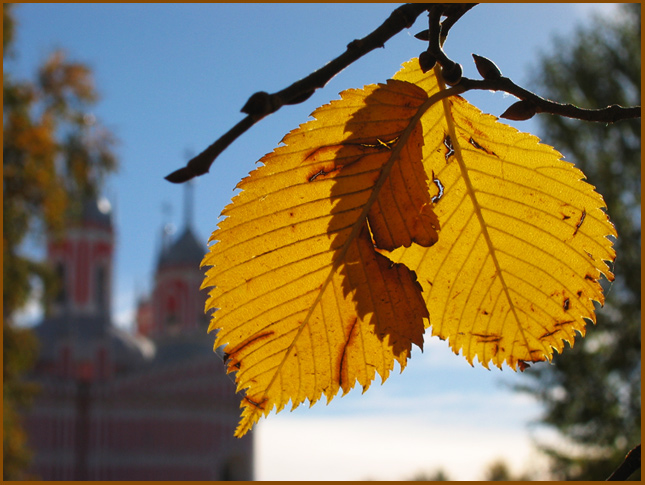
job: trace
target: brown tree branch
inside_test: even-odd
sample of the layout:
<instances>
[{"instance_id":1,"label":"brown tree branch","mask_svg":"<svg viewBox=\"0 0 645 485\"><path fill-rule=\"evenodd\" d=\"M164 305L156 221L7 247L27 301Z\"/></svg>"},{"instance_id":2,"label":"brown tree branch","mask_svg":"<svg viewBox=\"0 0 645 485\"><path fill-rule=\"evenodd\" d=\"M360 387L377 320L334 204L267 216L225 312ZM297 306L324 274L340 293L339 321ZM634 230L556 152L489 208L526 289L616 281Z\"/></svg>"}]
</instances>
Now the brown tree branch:
<instances>
[{"instance_id":1,"label":"brown tree branch","mask_svg":"<svg viewBox=\"0 0 645 485\"><path fill-rule=\"evenodd\" d=\"M429 10L429 29L417 34L417 38L428 41L429 45L427 51L421 54L419 61L421 69L425 72L437 62L441 65L444 80L448 85L460 87L455 91L465 92L471 90L483 90L502 91L516 96L520 101L511 106L500 117L513 120L528 120L537 113L548 113L584 121L613 123L620 120L641 117L641 106L627 108L617 105L613 105L599 109L588 109L580 108L571 104L561 104L541 97L517 85L508 78L503 77L498 67L491 61L481 56L473 55L478 70L484 79L480 80L475 80L462 77L462 67L447 57L442 48L442 44L445 39L444 30L444 24L450 20L450 26L473 5L464 3L467 7L458 14L441 23L441 17L448 14L449 7L445 4L434 4Z\"/></svg>"},{"instance_id":2,"label":"brown tree branch","mask_svg":"<svg viewBox=\"0 0 645 485\"><path fill-rule=\"evenodd\" d=\"M423 11L429 11L429 29L417 34L417 38L429 41L428 50L420 54L421 68L426 72L436 61L441 65L445 81L454 87L447 90L452 96L471 90L504 91L521 99L502 114L502 118L517 120L527 120L537 113L547 113L586 121L610 123L641 116L641 106L627 108L615 105L599 109L586 109L545 99L517 85L508 78L503 77L493 62L479 56L474 56L478 69L485 79L477 80L461 77L461 66L448 58L443 51L441 46L451 26L466 12L476 4L436 4L407 4L395 9L385 22L366 37L350 42L345 52L321 68L284 89L273 94L259 92L252 95L242 109L248 115L206 149L188 162L186 166L177 170L165 177L170 182L181 183L208 172L216 157L235 140L261 119L286 105L301 103L310 97L316 89L323 87L333 77L362 56L379 47L383 47L385 42L405 28L409 28ZM447 17L441 24L441 17Z\"/></svg>"},{"instance_id":3,"label":"brown tree branch","mask_svg":"<svg viewBox=\"0 0 645 485\"><path fill-rule=\"evenodd\" d=\"M186 166L165 177L169 182L180 183L207 172L217 156L237 138L265 116L276 111L286 104L295 104L304 101L317 89L322 87L338 73L364 55L377 48L383 47L385 42L404 29L410 27L421 13L429 8L431 4L407 4L395 9L385 22L375 30L364 38L355 40L349 43L345 52L321 68L277 93L271 94L261 92L253 95L242 109L248 116L238 123L230 130L201 153L189 161Z\"/></svg>"},{"instance_id":4,"label":"brown tree branch","mask_svg":"<svg viewBox=\"0 0 645 485\"><path fill-rule=\"evenodd\" d=\"M627 454L623 462L612 474L607 480L608 481L627 480L634 472L640 468L641 464L641 445L639 444Z\"/></svg>"},{"instance_id":5,"label":"brown tree branch","mask_svg":"<svg viewBox=\"0 0 645 485\"><path fill-rule=\"evenodd\" d=\"M523 120L528 119L537 113L547 113L585 121L596 122L613 123L622 120L641 117L641 107L625 107L614 105L598 109L590 109L580 108L571 104L562 104L541 97L517 85L507 77L500 77L496 79L475 80L467 78L462 78L459 84L465 91L472 90L483 90L502 91L513 95L525 103L521 104L516 103L500 117L508 119ZM516 105L521 113L515 114L510 109Z\"/></svg>"}]
</instances>

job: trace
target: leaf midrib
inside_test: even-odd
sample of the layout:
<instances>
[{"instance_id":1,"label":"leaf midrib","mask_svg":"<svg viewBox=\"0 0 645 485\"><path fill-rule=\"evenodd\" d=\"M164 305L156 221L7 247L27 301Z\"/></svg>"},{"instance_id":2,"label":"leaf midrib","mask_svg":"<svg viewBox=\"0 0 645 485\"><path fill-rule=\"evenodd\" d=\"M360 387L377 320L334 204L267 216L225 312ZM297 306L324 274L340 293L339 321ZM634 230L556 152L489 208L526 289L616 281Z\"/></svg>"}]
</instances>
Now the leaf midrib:
<instances>
[{"instance_id":1,"label":"leaf midrib","mask_svg":"<svg viewBox=\"0 0 645 485\"><path fill-rule=\"evenodd\" d=\"M442 99L442 105L450 138L451 138L454 151L454 156L458 163L463 180L468 194L471 200L474 212L477 218L479 225L497 274L503 289L504 294L512 312L517 327L527 349L530 348L528 340L518 315L516 306L511 298L509 288L507 284L493 244L476 195L476 192L468 173L468 169L463 158L460 141L456 134L455 123L453 118L449 101L446 99ZM439 69L435 68L435 71L441 90L445 89L445 85ZM548 355L548 350L547 346L540 342L546 354Z\"/></svg>"},{"instance_id":2,"label":"leaf midrib","mask_svg":"<svg viewBox=\"0 0 645 485\"><path fill-rule=\"evenodd\" d=\"M364 206L362 213L357 219L351 232L330 268L329 272L309 310L292 341L286 351L282 360L264 390L262 398L266 397L268 392L273 386L282 368L304 328L308 325L312 314L322 298L334 275L342 263L350 246L357 237L363 225L372 206L378 197L380 190L388 178L394 163L399 159L401 151L406 144L415 127L425 112L436 103L452 95L457 94L457 89L443 89L429 97L418 109L392 149L390 157L381 170L381 174L375 184L372 194ZM247 417L247 422L252 421L257 414L264 411L255 408Z\"/></svg>"}]
</instances>

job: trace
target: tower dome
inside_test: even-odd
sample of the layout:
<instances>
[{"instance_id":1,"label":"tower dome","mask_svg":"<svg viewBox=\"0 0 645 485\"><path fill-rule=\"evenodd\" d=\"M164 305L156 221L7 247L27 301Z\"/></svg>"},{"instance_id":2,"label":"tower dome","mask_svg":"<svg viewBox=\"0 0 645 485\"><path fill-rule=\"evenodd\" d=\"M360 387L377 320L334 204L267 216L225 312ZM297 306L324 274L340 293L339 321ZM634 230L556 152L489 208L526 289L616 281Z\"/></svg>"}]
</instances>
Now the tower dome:
<instances>
[{"instance_id":1,"label":"tower dome","mask_svg":"<svg viewBox=\"0 0 645 485\"><path fill-rule=\"evenodd\" d=\"M112 216L112 210L111 205L107 198L102 197L100 198L88 198L83 202L81 210L81 223L84 225L89 225L111 229L113 225Z\"/></svg>"},{"instance_id":2,"label":"tower dome","mask_svg":"<svg viewBox=\"0 0 645 485\"><path fill-rule=\"evenodd\" d=\"M112 324L111 305L114 238L111 208L107 199L86 198L68 216L68 222L62 233L50 238L47 248L47 258L57 276L58 290L43 321L34 329L41 341L47 343L42 349L40 361L43 366L51 368L56 374L69 376L83 370L85 378L108 378L112 368L117 372L143 363L151 358L153 350L148 342L129 335Z\"/></svg>"},{"instance_id":3,"label":"tower dome","mask_svg":"<svg viewBox=\"0 0 645 485\"><path fill-rule=\"evenodd\" d=\"M189 183L185 188L185 205L184 228L180 236L171 243L164 244L160 252L155 275L155 285L152 297L151 305L153 325L151 331L155 338L202 332L207 325L207 319L204 313L205 293L200 290L203 274L200 268L200 264L206 252L206 245L200 242L193 231L191 222L192 208L192 187Z\"/></svg>"},{"instance_id":4,"label":"tower dome","mask_svg":"<svg viewBox=\"0 0 645 485\"><path fill-rule=\"evenodd\" d=\"M186 226L181 235L168 248L163 248L159 256L158 269L165 267L177 265L199 265L205 253L206 249L204 245L198 241L190 226Z\"/></svg>"}]
</instances>

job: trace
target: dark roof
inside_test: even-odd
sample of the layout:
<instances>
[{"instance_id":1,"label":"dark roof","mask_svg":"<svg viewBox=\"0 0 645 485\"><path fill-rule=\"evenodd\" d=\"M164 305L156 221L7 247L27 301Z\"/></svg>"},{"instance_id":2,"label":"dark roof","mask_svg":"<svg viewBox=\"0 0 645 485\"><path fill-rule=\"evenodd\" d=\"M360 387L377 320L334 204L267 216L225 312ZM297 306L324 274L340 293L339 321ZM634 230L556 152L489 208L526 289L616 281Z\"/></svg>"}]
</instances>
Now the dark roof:
<instances>
[{"instance_id":1,"label":"dark roof","mask_svg":"<svg viewBox=\"0 0 645 485\"><path fill-rule=\"evenodd\" d=\"M154 354L154 344L147 339L133 335L110 324L107 317L78 315L74 316L62 315L54 317L45 318L34 330L41 344L40 349L40 359L44 361L54 360L58 359L56 343L62 341L74 343L77 352L82 355L84 351L91 351L91 343L109 342L115 361L128 366L139 365L153 358Z\"/></svg>"},{"instance_id":2,"label":"dark roof","mask_svg":"<svg viewBox=\"0 0 645 485\"><path fill-rule=\"evenodd\" d=\"M173 244L168 247L163 249L160 255L158 265L159 267L168 265L183 264L199 265L204 256L206 250L205 246L200 243L188 226L181 235Z\"/></svg>"},{"instance_id":3,"label":"dark roof","mask_svg":"<svg viewBox=\"0 0 645 485\"><path fill-rule=\"evenodd\" d=\"M111 206L108 200L104 198L98 198L91 196L86 196L81 200L74 200L71 206L68 210L67 217L67 223L70 228L75 227L84 227L89 226L103 228L111 231L113 227L112 212Z\"/></svg>"},{"instance_id":4,"label":"dark roof","mask_svg":"<svg viewBox=\"0 0 645 485\"><path fill-rule=\"evenodd\" d=\"M154 365L169 364L186 360L192 359L198 356L211 356L217 360L221 361L221 358L216 355L213 350L213 338L205 332L205 329L189 332L185 331L176 335L166 335L160 336L154 340L155 348L155 354Z\"/></svg>"},{"instance_id":5,"label":"dark roof","mask_svg":"<svg viewBox=\"0 0 645 485\"><path fill-rule=\"evenodd\" d=\"M108 203L106 199L99 200L95 199L88 199L83 203L82 212L82 221L102 226L108 228L112 228L112 217L110 204Z\"/></svg>"}]
</instances>

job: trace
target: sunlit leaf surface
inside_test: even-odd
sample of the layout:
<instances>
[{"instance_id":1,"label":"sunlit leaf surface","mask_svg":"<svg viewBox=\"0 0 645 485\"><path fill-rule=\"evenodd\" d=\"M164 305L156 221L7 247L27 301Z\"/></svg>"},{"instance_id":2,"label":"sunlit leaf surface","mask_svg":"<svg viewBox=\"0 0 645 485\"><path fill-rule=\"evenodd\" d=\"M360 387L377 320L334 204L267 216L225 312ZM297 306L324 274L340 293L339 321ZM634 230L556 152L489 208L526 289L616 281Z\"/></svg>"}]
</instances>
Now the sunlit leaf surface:
<instances>
[{"instance_id":1,"label":"sunlit leaf surface","mask_svg":"<svg viewBox=\"0 0 645 485\"><path fill-rule=\"evenodd\" d=\"M314 119L288 134L278 148L261 159L262 165L237 185L242 190L225 210L203 265L209 267L203 286L211 288L206 310L215 309L209 330L217 330L215 346L224 348L228 371L235 372L238 391L244 390L242 419L235 434L244 435L262 415L307 401L313 404L324 396L330 401L341 389L345 394L358 383L365 391L378 374L385 381L397 360L403 370L414 344L422 348L424 329L431 323L432 334L448 340L455 353L461 350L468 361L525 368L528 362L544 361L573 341L575 332L584 333L585 318L594 321L593 300L604 301L598 280L601 273L612 279L607 263L615 257L607 235L615 235L601 198L570 163L561 161L558 152L478 111L459 96L446 96L445 87L432 71L423 75L414 59L388 83L343 92L340 99L314 111Z\"/></svg>"},{"instance_id":2,"label":"sunlit leaf surface","mask_svg":"<svg viewBox=\"0 0 645 485\"><path fill-rule=\"evenodd\" d=\"M573 344L575 332L585 333L585 318L595 322L593 301L604 302L602 290L598 282L601 273L614 279L605 261L613 261L615 255L607 235L617 235L605 212L602 197L583 179L584 175L570 163L562 161L560 154L531 135L520 132L481 112L460 97L451 97L433 106L422 118L424 129L424 168L444 191L434 208L442 227L440 241L431 248L414 247L398 250L390 256L416 272L430 313L433 334L448 340L454 352L461 351L470 363L476 357L486 368L491 361L499 367L504 361L512 368L551 358L554 350L562 352L565 341ZM422 74L411 60L395 77L418 85L429 91L438 89L436 76Z\"/></svg>"}]
</instances>

